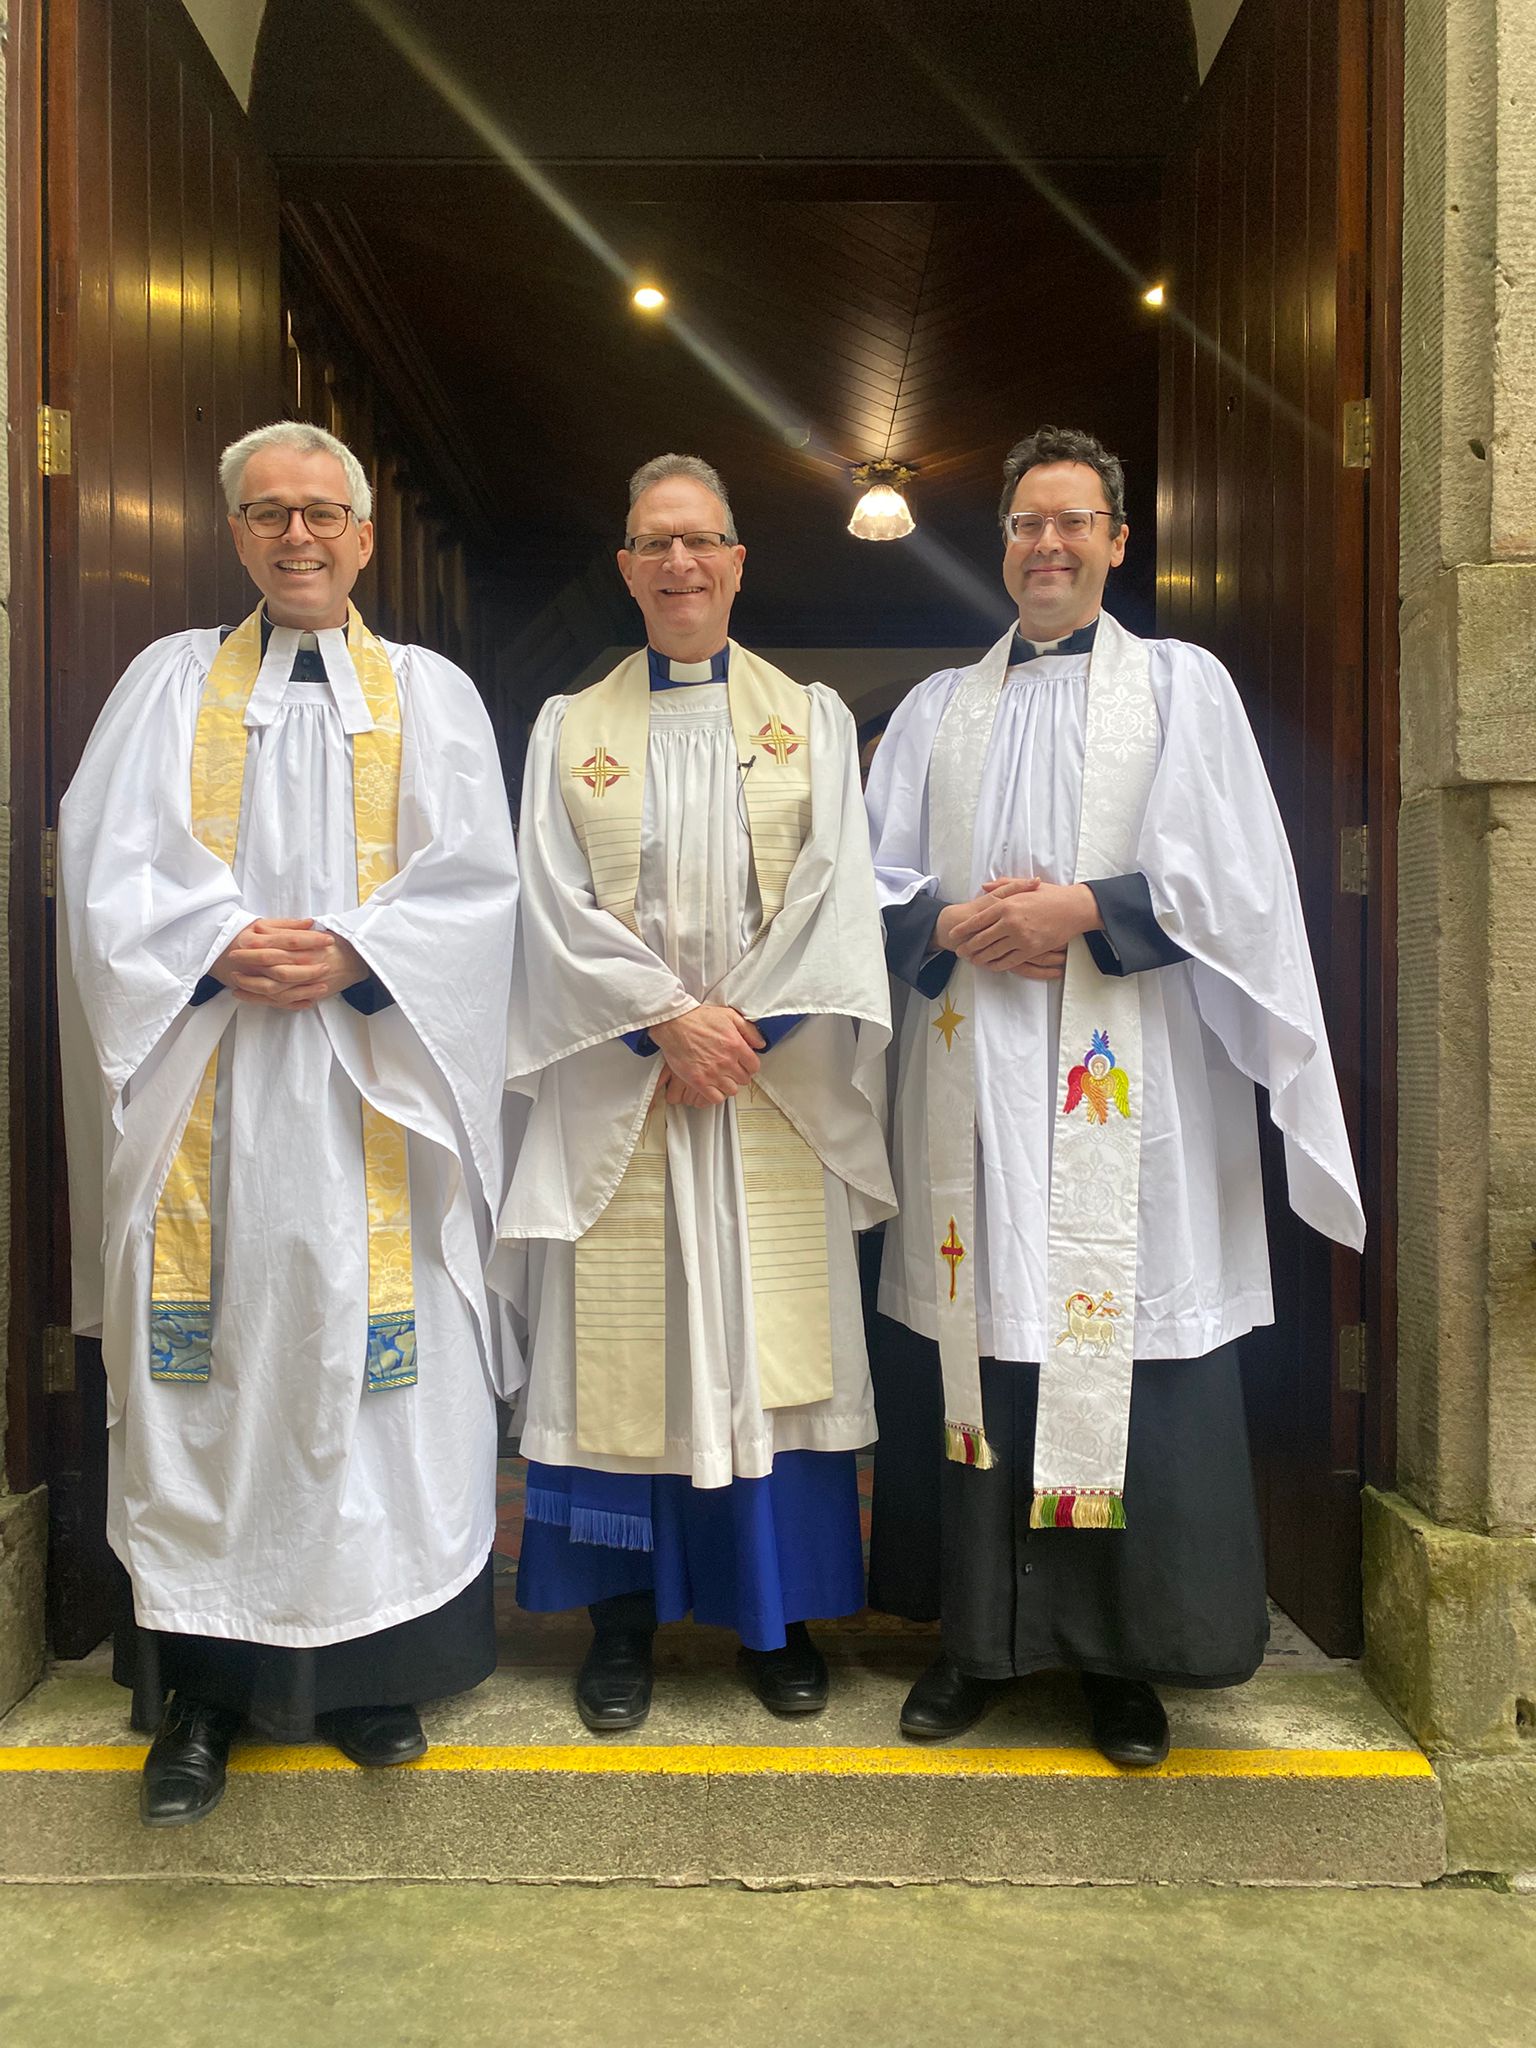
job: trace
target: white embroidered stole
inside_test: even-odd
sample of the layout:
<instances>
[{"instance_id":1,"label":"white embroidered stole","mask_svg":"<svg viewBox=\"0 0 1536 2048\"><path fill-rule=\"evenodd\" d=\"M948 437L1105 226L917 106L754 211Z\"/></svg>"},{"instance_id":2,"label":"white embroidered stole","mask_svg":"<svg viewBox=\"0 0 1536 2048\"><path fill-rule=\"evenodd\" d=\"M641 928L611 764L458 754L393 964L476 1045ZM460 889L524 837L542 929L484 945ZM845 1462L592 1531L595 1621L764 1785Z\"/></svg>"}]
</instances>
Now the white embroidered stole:
<instances>
[{"instance_id":1,"label":"white embroidered stole","mask_svg":"<svg viewBox=\"0 0 1536 2048\"><path fill-rule=\"evenodd\" d=\"M1031 1521L1036 1526L1120 1526L1134 1350L1141 1125L1141 1002L1138 978L1103 976L1081 936L1067 947L1053 1127L1047 1299L1063 1325L1041 1362ZM936 1006L928 1052L928 1135L948 1456L984 1468L995 1462L983 1428L971 1246L975 1229L974 971L961 961ZM1133 871L1139 828L1157 759L1159 733L1148 648L1102 614L1090 663L1075 881L1093 880ZM1010 632L960 684L940 724L930 774L930 845L941 896L964 901L979 884L973 849L980 785L1013 637Z\"/></svg>"},{"instance_id":2,"label":"white embroidered stole","mask_svg":"<svg viewBox=\"0 0 1536 2048\"><path fill-rule=\"evenodd\" d=\"M604 1455L656 1458L665 1446L666 1215L666 1103L654 1098L618 1189L575 1248L577 1440L583 1450ZM823 1170L819 1158L763 1091L752 1085L726 1107L735 1129L747 1220L751 1302L760 1396L768 1411L830 1398L833 1386ZM648 662L643 650L570 702L559 747L562 794L591 869L597 903L635 932L651 702ZM762 917L758 943L779 909L811 821L809 702L805 688L731 642L727 691Z\"/></svg>"}]
</instances>

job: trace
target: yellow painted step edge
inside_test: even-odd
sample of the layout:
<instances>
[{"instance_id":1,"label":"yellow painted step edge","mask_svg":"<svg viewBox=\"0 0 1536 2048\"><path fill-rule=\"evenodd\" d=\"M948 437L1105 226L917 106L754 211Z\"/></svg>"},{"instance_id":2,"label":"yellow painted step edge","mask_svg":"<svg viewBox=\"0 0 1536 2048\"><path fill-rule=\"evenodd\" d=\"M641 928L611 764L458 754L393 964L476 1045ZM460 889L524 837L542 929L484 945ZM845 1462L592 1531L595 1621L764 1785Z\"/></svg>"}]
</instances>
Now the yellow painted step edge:
<instances>
[{"instance_id":1,"label":"yellow painted step edge","mask_svg":"<svg viewBox=\"0 0 1536 2048\"><path fill-rule=\"evenodd\" d=\"M495 1746L435 1744L425 1757L387 1773L515 1772L549 1774L717 1777L772 1775L850 1777L1140 1778L1299 1779L1433 1778L1432 1766L1420 1752L1408 1749L1174 1749L1162 1765L1150 1770L1123 1770L1088 1748L946 1748L594 1744ZM137 1745L0 1747L0 1774L29 1772L128 1773L140 1769L147 1749ZM360 1768L328 1747L249 1745L234 1749L231 1772L254 1775L352 1771Z\"/></svg>"}]
</instances>

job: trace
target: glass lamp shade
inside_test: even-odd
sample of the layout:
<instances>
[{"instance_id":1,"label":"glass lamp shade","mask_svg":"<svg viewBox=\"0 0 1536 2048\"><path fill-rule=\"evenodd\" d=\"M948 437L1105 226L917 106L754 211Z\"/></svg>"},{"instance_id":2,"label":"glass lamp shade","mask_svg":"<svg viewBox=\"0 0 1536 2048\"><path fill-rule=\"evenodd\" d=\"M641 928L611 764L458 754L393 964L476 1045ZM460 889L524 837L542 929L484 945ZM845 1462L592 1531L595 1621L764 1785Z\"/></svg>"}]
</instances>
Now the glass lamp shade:
<instances>
[{"instance_id":1,"label":"glass lamp shade","mask_svg":"<svg viewBox=\"0 0 1536 2048\"><path fill-rule=\"evenodd\" d=\"M873 541L897 540L908 535L915 530L915 520L905 499L900 492L887 483L872 485L860 498L848 523L848 531L856 537Z\"/></svg>"}]
</instances>

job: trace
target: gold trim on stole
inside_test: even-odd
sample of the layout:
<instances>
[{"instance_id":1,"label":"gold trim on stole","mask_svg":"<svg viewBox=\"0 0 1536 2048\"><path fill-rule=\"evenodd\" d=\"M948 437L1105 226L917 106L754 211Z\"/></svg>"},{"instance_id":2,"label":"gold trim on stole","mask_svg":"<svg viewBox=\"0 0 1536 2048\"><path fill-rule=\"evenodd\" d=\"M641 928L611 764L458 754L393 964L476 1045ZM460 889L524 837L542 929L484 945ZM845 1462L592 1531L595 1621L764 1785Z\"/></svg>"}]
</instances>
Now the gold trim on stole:
<instances>
[{"instance_id":1,"label":"gold trim on stole","mask_svg":"<svg viewBox=\"0 0 1536 2048\"><path fill-rule=\"evenodd\" d=\"M218 1057L216 1048L201 1079L157 1203L150 1308L150 1376L161 1381L206 1384L212 1371L212 1138ZM406 1132L364 1101L361 1116L369 1238L369 1269L366 1383L371 1391L409 1385L416 1381L416 1351ZM199 709L191 767L191 827L199 841L231 867L237 851L247 748L244 714L263 661L260 607L223 642L209 671ZM397 871L396 825L402 742L398 687L385 649L349 605L348 644L374 728L352 736L352 769L358 900L360 904Z\"/></svg>"},{"instance_id":2,"label":"gold trim on stole","mask_svg":"<svg viewBox=\"0 0 1536 2048\"><path fill-rule=\"evenodd\" d=\"M655 1459L663 1454L665 1427L666 1253L665 1249L666 1104L657 1100L618 1188L601 1216L575 1244L577 1441L583 1451ZM735 1098L735 1127L746 1208L760 1395L765 1410L830 1399L833 1389L824 1181L820 1159L761 1089L755 1087ZM570 701L562 731L559 762L562 796L590 866L597 903L635 932L651 697L648 660L642 650ZM810 699L803 686L732 642L727 691L764 928L778 913L811 822Z\"/></svg>"}]
</instances>

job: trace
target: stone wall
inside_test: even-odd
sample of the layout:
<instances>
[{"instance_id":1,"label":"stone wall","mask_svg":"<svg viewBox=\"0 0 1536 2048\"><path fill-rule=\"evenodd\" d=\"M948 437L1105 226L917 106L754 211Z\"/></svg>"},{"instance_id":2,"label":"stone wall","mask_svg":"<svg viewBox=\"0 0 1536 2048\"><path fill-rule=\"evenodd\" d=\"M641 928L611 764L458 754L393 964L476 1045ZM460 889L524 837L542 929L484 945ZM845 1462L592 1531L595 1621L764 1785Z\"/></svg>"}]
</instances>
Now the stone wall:
<instances>
[{"instance_id":1,"label":"stone wall","mask_svg":"<svg viewBox=\"0 0 1536 2048\"><path fill-rule=\"evenodd\" d=\"M1536 1867L1536 1142L1536 535L1536 11L1524 0L1407 0L1403 382L1402 787L1400 887L1399 1492L1367 1498L1367 1667L1378 1688L1435 1754L1446 1783L1452 1867Z\"/></svg>"},{"instance_id":2,"label":"stone wall","mask_svg":"<svg viewBox=\"0 0 1536 2048\"><path fill-rule=\"evenodd\" d=\"M35 1682L41 1667L43 1647L43 1579L46 1550L46 1512L42 1489L21 1497L5 1493L5 1376L0 1372L0 1714ZM10 543L6 416L0 411L0 901L8 901L11 836L9 659ZM0 1103L9 1100L8 928L0 921ZM0 193L6 192L5 115L7 9L0 0ZM9 1244L9 1178L8 1119L0 1123L0 1246ZM0 331L9 339L5 236L0 234ZM9 1326L8 1262L0 1257L0 1331Z\"/></svg>"}]
</instances>

